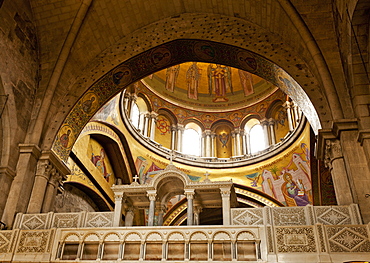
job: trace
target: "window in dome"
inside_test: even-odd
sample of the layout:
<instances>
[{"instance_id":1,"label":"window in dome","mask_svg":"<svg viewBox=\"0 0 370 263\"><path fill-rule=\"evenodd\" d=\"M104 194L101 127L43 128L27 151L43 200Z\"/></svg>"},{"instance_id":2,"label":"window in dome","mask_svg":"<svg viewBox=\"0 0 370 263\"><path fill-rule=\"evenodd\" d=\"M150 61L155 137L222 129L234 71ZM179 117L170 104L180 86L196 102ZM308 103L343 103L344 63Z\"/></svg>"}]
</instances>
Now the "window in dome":
<instances>
[{"instance_id":1,"label":"window in dome","mask_svg":"<svg viewBox=\"0 0 370 263\"><path fill-rule=\"evenodd\" d=\"M133 104L131 112L131 119L133 126L137 129L139 129L139 124L140 112L137 104L135 104L137 103Z\"/></svg>"},{"instance_id":2,"label":"window in dome","mask_svg":"<svg viewBox=\"0 0 370 263\"><path fill-rule=\"evenodd\" d=\"M183 145L182 152L185 154L200 156L201 145L200 141L201 135L200 137L201 131L201 130L199 126L194 123L189 123L189 124L185 126L185 128L183 136Z\"/></svg>"},{"instance_id":3,"label":"window in dome","mask_svg":"<svg viewBox=\"0 0 370 263\"><path fill-rule=\"evenodd\" d=\"M251 128L249 133L250 135L250 144L251 154L256 153L265 149L266 144L264 135L263 128L260 124L256 124Z\"/></svg>"}]
</instances>

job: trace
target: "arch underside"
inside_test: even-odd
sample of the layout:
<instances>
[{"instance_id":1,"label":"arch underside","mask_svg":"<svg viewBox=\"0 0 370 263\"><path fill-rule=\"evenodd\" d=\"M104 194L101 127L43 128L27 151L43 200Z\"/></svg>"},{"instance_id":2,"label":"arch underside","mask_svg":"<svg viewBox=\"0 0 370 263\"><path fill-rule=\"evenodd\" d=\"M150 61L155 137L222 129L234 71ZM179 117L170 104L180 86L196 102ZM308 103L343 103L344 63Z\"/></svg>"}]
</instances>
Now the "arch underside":
<instances>
[{"instance_id":1,"label":"arch underside","mask_svg":"<svg viewBox=\"0 0 370 263\"><path fill-rule=\"evenodd\" d=\"M311 124L312 128L316 133L321 126L316 112L312 104L303 90L294 79L290 77L287 73L275 64L256 54L246 50L237 47L215 42L201 40L183 39L170 42L149 50L126 61L106 74L94 84L89 89L75 105L64 121L53 144L52 149L60 159L66 161L74 142L83 128L96 111L91 111L87 112L83 104L93 96L97 98L94 108L98 109L112 97L128 85L137 81L150 74L170 66L185 62L194 61L217 63L235 67L250 72L267 80L279 87L288 95L299 104ZM61 143L60 138L70 129L68 145Z\"/></svg>"}]
</instances>

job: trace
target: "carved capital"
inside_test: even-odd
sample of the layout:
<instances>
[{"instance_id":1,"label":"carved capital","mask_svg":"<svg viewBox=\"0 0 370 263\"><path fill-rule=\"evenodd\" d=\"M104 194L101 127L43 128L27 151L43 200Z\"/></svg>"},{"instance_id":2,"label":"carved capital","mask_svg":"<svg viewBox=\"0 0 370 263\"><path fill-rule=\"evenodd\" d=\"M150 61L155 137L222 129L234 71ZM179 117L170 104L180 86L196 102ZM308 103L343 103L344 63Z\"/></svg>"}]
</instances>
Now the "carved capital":
<instances>
[{"instance_id":1,"label":"carved capital","mask_svg":"<svg viewBox=\"0 0 370 263\"><path fill-rule=\"evenodd\" d=\"M333 140L326 140L325 143L325 155L324 159L325 165L326 167L331 168L331 162L336 159L338 158L342 158L343 156L341 145L339 140L335 139L331 139Z\"/></svg>"},{"instance_id":2,"label":"carved capital","mask_svg":"<svg viewBox=\"0 0 370 263\"><path fill-rule=\"evenodd\" d=\"M148 190L147 193L147 197L148 197L150 201L155 201L156 199L157 194L155 190L151 191L152 190Z\"/></svg>"},{"instance_id":3,"label":"carved capital","mask_svg":"<svg viewBox=\"0 0 370 263\"><path fill-rule=\"evenodd\" d=\"M157 120L158 115L159 114L153 111L150 113L150 117L155 120Z\"/></svg>"},{"instance_id":4,"label":"carved capital","mask_svg":"<svg viewBox=\"0 0 370 263\"><path fill-rule=\"evenodd\" d=\"M53 167L49 160L45 160L39 160L37 163L36 176L40 176L44 177L48 180L49 180L50 174Z\"/></svg>"},{"instance_id":5,"label":"carved capital","mask_svg":"<svg viewBox=\"0 0 370 263\"><path fill-rule=\"evenodd\" d=\"M63 176L53 167L50 172L51 176L50 177L49 183L55 186L57 186L62 182Z\"/></svg>"},{"instance_id":6,"label":"carved capital","mask_svg":"<svg viewBox=\"0 0 370 263\"><path fill-rule=\"evenodd\" d=\"M190 199L194 199L195 191L194 189L186 189L184 192L185 195L188 200Z\"/></svg>"},{"instance_id":7,"label":"carved capital","mask_svg":"<svg viewBox=\"0 0 370 263\"><path fill-rule=\"evenodd\" d=\"M220 188L220 191L222 198L229 198L231 193L231 189L229 188Z\"/></svg>"}]
</instances>

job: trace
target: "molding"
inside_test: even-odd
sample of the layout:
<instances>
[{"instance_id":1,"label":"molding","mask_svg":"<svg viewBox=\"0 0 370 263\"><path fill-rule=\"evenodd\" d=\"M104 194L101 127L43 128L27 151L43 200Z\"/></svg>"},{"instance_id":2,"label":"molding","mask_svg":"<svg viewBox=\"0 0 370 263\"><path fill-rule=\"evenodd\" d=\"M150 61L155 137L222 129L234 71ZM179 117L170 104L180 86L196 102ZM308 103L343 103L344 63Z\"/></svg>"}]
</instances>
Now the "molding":
<instances>
[{"instance_id":1,"label":"molding","mask_svg":"<svg viewBox=\"0 0 370 263\"><path fill-rule=\"evenodd\" d=\"M320 129L318 133L317 142L317 158L319 159L323 159L325 154L325 141L327 140L340 139L340 135L342 131L358 130L358 120L356 119L339 119L335 121L333 121L333 122L330 129Z\"/></svg>"},{"instance_id":2,"label":"molding","mask_svg":"<svg viewBox=\"0 0 370 263\"><path fill-rule=\"evenodd\" d=\"M71 173L69 168L59 159L53 151L49 150L47 151L42 151L41 157L39 158L40 162L42 160L48 160L63 176L64 177L69 174Z\"/></svg>"},{"instance_id":3,"label":"molding","mask_svg":"<svg viewBox=\"0 0 370 263\"><path fill-rule=\"evenodd\" d=\"M364 130L360 130L358 136L358 143L359 141L361 146L362 146L364 142L364 140L370 139L370 129L366 129Z\"/></svg>"},{"instance_id":4,"label":"molding","mask_svg":"<svg viewBox=\"0 0 370 263\"><path fill-rule=\"evenodd\" d=\"M32 155L37 159L39 158L41 154L41 150L38 145L34 144L19 144L19 150L20 154L26 153L30 153Z\"/></svg>"},{"instance_id":5,"label":"molding","mask_svg":"<svg viewBox=\"0 0 370 263\"><path fill-rule=\"evenodd\" d=\"M332 130L335 136L339 138L342 131L357 130L358 130L358 120L356 119L341 119L339 120L335 120L332 124Z\"/></svg>"},{"instance_id":6,"label":"molding","mask_svg":"<svg viewBox=\"0 0 370 263\"><path fill-rule=\"evenodd\" d=\"M16 175L16 172L8 166L3 166L1 167L0 168L0 175L6 175L12 179L13 180Z\"/></svg>"}]
</instances>

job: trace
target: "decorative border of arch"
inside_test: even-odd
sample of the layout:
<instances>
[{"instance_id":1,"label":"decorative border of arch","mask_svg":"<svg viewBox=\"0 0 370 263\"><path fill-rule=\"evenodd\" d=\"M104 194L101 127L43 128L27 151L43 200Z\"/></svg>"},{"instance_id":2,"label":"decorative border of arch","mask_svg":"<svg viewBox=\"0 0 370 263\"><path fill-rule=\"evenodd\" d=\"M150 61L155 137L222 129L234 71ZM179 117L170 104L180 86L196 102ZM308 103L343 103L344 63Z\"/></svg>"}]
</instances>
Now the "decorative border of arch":
<instances>
[{"instance_id":1,"label":"decorative border of arch","mask_svg":"<svg viewBox=\"0 0 370 263\"><path fill-rule=\"evenodd\" d=\"M221 43L203 40L187 39L178 39L155 47L129 59L119 65L110 71L93 84L77 102L67 116L62 124L52 145L52 149L59 158L65 162L67 161L69 154L78 135L97 110L111 98L125 87L155 72L171 66L185 62L196 61L202 62L217 63L238 68L250 72L263 78L279 87L296 102L307 102L302 109L315 132L321 127L318 116L314 108L307 95L294 79L289 76L283 69L261 56L241 48ZM96 98L94 102L90 101L93 93Z\"/></svg>"}]
</instances>

